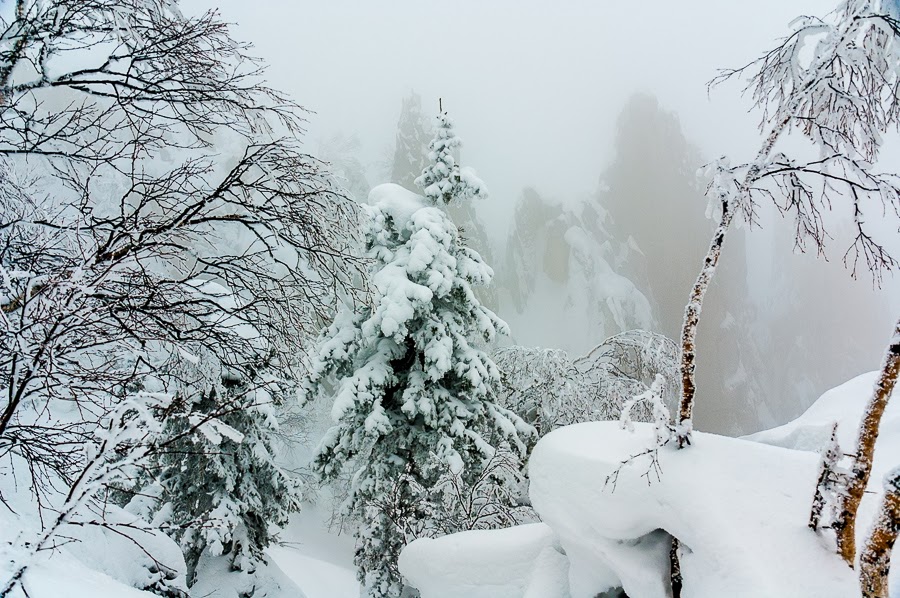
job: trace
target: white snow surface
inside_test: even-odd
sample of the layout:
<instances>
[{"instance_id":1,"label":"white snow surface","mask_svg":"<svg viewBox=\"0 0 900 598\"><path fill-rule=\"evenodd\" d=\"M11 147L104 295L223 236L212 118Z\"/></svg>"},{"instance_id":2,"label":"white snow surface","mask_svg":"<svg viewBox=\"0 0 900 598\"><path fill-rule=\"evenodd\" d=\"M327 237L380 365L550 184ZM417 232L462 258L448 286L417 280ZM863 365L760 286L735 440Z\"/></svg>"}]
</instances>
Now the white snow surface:
<instances>
[{"instance_id":1,"label":"white snow surface","mask_svg":"<svg viewBox=\"0 0 900 598\"><path fill-rule=\"evenodd\" d=\"M401 571L425 598L473 596L588 598L621 585L631 597L668 598L669 533L682 541L683 598L708 598L714 596L766 598L842 598L860 596L856 573L845 565L827 541L806 526L818 471L818 450L828 439L832 423L839 422L839 441L845 450L853 450L857 426L878 374L871 371L827 392L796 421L739 440L695 431L692 446L680 451L668 446L658 450L658 476L648 455L631 459L654 445L655 432L651 424L634 424L634 432L624 431L617 422L594 422L565 427L548 434L535 447L529 464L531 500L544 522L506 530L470 532L410 544L401 556ZM900 448L900 402L888 405L881 426L872 478L857 520L860 546L869 530L886 473L895 467ZM568 583L550 583L536 593L533 579L551 568L550 579L568 569ZM900 571L892 567L891 594L900 596ZM557 561L550 567L545 566L551 549Z\"/></svg>"},{"instance_id":2,"label":"white snow surface","mask_svg":"<svg viewBox=\"0 0 900 598\"><path fill-rule=\"evenodd\" d=\"M425 198L394 183L379 184L371 190L368 197L368 203L382 212L391 216L394 222L399 227L410 221L413 213L427 205Z\"/></svg>"},{"instance_id":3,"label":"white snow surface","mask_svg":"<svg viewBox=\"0 0 900 598\"><path fill-rule=\"evenodd\" d=\"M329 492L319 492L318 504L304 503L302 510L293 516L290 523L281 533L282 545L272 546L267 551L272 560L301 588L308 598L359 598L360 590L353 561L355 542L351 530L347 530L342 534L329 530L327 522L331 511L326 507L331 499Z\"/></svg>"},{"instance_id":4,"label":"white snow surface","mask_svg":"<svg viewBox=\"0 0 900 598\"><path fill-rule=\"evenodd\" d=\"M846 451L852 450L858 422L878 375L872 371L829 391L795 421L739 440L695 431L693 445L685 450L660 449L660 477L649 471L649 457L641 457L621 469L614 488L605 480L621 462L653 445L654 431L652 425L635 423L633 434L615 422L588 423L562 428L541 439L530 460L531 499L544 522L503 530L470 532L412 542L400 557L401 572L427 598L590 598L620 584L632 597L667 597L668 537L662 530L676 535L683 543L684 598L735 597L844 598L858 596L856 576L806 524L817 471L817 451L827 439L832 422L839 422L839 441ZM152 595L131 588L145 572L130 542L96 528L70 530L80 541L38 558L25 578L31 598L135 598ZM264 595L315 598L357 598L359 591L352 565L353 538L328 533L323 524L327 512L314 505L306 505L281 536L287 544L271 548ZM867 533L880 497L883 475L897 465L896 455L900 455L900 402L889 403L882 422L871 483L859 515L859 543ZM243 582L209 564L205 590L216 596L236 596ZM30 523L7 511L0 515L0 540L9 541ZM153 552L177 558L177 547L165 537L154 538ZM22 514L28 511L26 497L4 489ZM891 578L892 595L900 593L896 567ZM0 560L0 576L9 573L7 560Z\"/></svg>"},{"instance_id":5,"label":"white snow surface","mask_svg":"<svg viewBox=\"0 0 900 598\"><path fill-rule=\"evenodd\" d=\"M872 395L879 373L874 371L860 375L841 385L826 392L798 418L784 425L747 436L747 440L804 451L817 451L828 442L833 423L838 422L837 437L844 453L852 453L855 449L858 424ZM868 535L883 494L883 482L885 475L900 463L900 393L895 389L882 417L869 483L858 512L856 530L856 547L862 547ZM894 551L890 576L891 596L900 596L900 546Z\"/></svg>"},{"instance_id":6,"label":"white snow surface","mask_svg":"<svg viewBox=\"0 0 900 598\"><path fill-rule=\"evenodd\" d=\"M568 590L568 562L553 531L546 524L536 523L499 530L478 530L459 533L435 539L425 538L415 540L404 549L399 560L400 571L411 585L419 589L423 598L519 598L528 597L539 598L566 595Z\"/></svg>"},{"instance_id":7,"label":"white snow surface","mask_svg":"<svg viewBox=\"0 0 900 598\"><path fill-rule=\"evenodd\" d=\"M610 421L574 425L548 434L536 446L530 462L532 503L543 519L557 533L564 550L579 553L589 550L594 558L616 572L627 594L644 598L665 597L667 567L647 567L647 563L658 563L668 547L645 537L660 528L678 538L686 548L682 554L683 598L720 596L739 597L845 598L857 594L856 577L807 525L811 497L816 484L817 458L814 454L768 446L737 439L695 432L692 446L682 451L667 447L659 450L659 477L651 468L650 457L639 457L621 468L615 484L606 480L623 462L655 445L654 426L636 422L633 434ZM589 584L593 577L592 564L573 561L569 563L573 598L586 598L609 588ZM647 558L623 559L609 541L646 543Z\"/></svg>"},{"instance_id":8,"label":"white snow surface","mask_svg":"<svg viewBox=\"0 0 900 598\"><path fill-rule=\"evenodd\" d=\"M53 555L53 558L40 560L31 567L25 578L25 586L30 598L119 598L150 598L155 595L132 588L95 569L88 567L74 557L65 549ZM0 579L6 580L11 571L9 564L5 559L0 564ZM8 598L24 598L21 588L17 588Z\"/></svg>"},{"instance_id":9,"label":"white snow surface","mask_svg":"<svg viewBox=\"0 0 900 598\"><path fill-rule=\"evenodd\" d=\"M281 535L286 545L269 547L267 563L252 576L242 572L231 571L227 557L205 558L199 566L198 582L190 590L191 597L236 598L255 587L256 598L359 598L359 588L352 565L353 539L348 535L337 536L326 529L327 510L305 503L303 511L295 516ZM68 526L64 531L65 536L74 540L56 550L40 553L24 577L29 598L152 598L155 594L134 588L147 582L150 560L140 547L146 549L165 565L180 572L180 583L183 588L184 562L177 544L161 532L122 528L116 533L97 526ZM0 580L5 581L12 572L10 558L16 558L7 545L21 533L36 533L37 520L29 511L26 493L14 491L5 484L2 492L19 514L0 507ZM107 522L142 524L136 516L108 504ZM26 598L20 588L8 598Z\"/></svg>"},{"instance_id":10,"label":"white snow surface","mask_svg":"<svg viewBox=\"0 0 900 598\"><path fill-rule=\"evenodd\" d=\"M233 570L229 556L212 556L204 555L199 562L197 572L197 580L190 590L190 596L208 598L243 598L251 594L255 598L314 598L304 593L296 582L268 557L253 573Z\"/></svg>"},{"instance_id":11,"label":"white snow surface","mask_svg":"<svg viewBox=\"0 0 900 598\"><path fill-rule=\"evenodd\" d=\"M838 422L838 440L842 447L850 450L856 441L857 427L866 406L872 395L879 372L868 372L826 392L800 416L787 424L746 436L746 439L762 443L805 451L817 451L828 441L833 423ZM900 448L900 405L895 392L883 415L873 469L873 478L879 477L896 464L897 448Z\"/></svg>"},{"instance_id":12,"label":"white snow surface","mask_svg":"<svg viewBox=\"0 0 900 598\"><path fill-rule=\"evenodd\" d=\"M358 598L360 589L353 570L337 566L326 561L315 559L289 547L276 547L269 549L269 554L282 570L302 588L306 598Z\"/></svg>"},{"instance_id":13,"label":"white snow surface","mask_svg":"<svg viewBox=\"0 0 900 598\"><path fill-rule=\"evenodd\" d=\"M105 526L91 524L77 525L62 524L54 541L57 548L40 552L30 558L23 548L25 542L32 542L39 537L40 527L38 514L30 493L15 486L13 476L0 476L0 494L9 504L0 506L0 588L5 585L20 563L29 563L21 584L13 590L8 598L69 598L94 597L99 598L153 596L135 588L149 586L159 575L149 570L155 565L149 554L164 568L173 572L174 577L168 581L171 588L186 589L184 559L178 545L161 531L153 529L147 522L113 505L106 505ZM95 521L89 517L81 517L78 521Z\"/></svg>"}]
</instances>

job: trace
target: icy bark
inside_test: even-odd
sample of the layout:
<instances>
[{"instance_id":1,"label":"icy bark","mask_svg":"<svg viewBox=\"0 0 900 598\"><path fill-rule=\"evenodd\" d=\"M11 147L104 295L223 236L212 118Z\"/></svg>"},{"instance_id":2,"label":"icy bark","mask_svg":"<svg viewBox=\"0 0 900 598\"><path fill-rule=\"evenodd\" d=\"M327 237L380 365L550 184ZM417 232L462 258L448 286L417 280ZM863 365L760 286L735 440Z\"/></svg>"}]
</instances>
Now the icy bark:
<instances>
[{"instance_id":1,"label":"icy bark","mask_svg":"<svg viewBox=\"0 0 900 598\"><path fill-rule=\"evenodd\" d=\"M900 530L900 467L887 474L884 482L885 492L877 518L860 557L860 587L863 598L889 598L888 572L890 568L892 549Z\"/></svg>"},{"instance_id":2,"label":"icy bark","mask_svg":"<svg viewBox=\"0 0 900 598\"><path fill-rule=\"evenodd\" d=\"M815 531L818 531L828 505L828 497L833 495L839 485L843 484L843 476L836 470L842 455L842 451L837 438L838 423L834 423L831 431L830 440L821 452L820 469L808 526Z\"/></svg>"},{"instance_id":3,"label":"icy bark","mask_svg":"<svg viewBox=\"0 0 900 598\"><path fill-rule=\"evenodd\" d=\"M751 189L759 177L764 163L769 159L775 144L792 119L788 116L779 121L773 128L747 172L742 184L737 189L732 170L719 165L708 190L711 202L718 202L721 215L700 272L691 292L689 301L685 309L685 316L682 332L682 353L681 364L682 394L676 431L677 444L681 448L690 444L693 405L696 389L695 380L696 342L697 328L704 298L716 269L727 232L738 208L749 209Z\"/></svg>"},{"instance_id":4,"label":"icy bark","mask_svg":"<svg viewBox=\"0 0 900 598\"><path fill-rule=\"evenodd\" d=\"M682 396L679 409L679 422L677 432L677 440L679 448L690 444L692 412L696 387L695 386L696 337L700 314L704 297L714 274L728 228L733 218L733 210L726 200L722 203L722 217L717 227L697 280L692 289L689 302L686 307L682 336L682 358L681 362Z\"/></svg>"},{"instance_id":5,"label":"icy bark","mask_svg":"<svg viewBox=\"0 0 900 598\"><path fill-rule=\"evenodd\" d=\"M878 433L881 420L900 372L900 321L898 319L890 345L886 353L880 375L874 389L873 395L864 413L858 432L856 453L848 480L846 492L842 494L833 526L836 530L838 551L847 563L852 566L855 558L855 523L857 512L870 477Z\"/></svg>"}]
</instances>

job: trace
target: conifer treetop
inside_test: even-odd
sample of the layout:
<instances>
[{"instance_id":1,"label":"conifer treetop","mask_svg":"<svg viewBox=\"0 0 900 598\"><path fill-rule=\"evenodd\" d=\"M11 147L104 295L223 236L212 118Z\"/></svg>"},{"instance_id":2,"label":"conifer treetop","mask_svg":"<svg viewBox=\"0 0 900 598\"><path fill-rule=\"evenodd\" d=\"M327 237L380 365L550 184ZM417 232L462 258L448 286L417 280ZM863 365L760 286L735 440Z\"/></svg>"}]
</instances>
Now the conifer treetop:
<instances>
[{"instance_id":1,"label":"conifer treetop","mask_svg":"<svg viewBox=\"0 0 900 598\"><path fill-rule=\"evenodd\" d=\"M424 195L433 203L441 206L456 205L475 199L487 198L488 192L486 186L472 168L460 167L456 156L462 142L453 129L453 121L444 110L437 116L437 126L434 138L429 145L428 164L421 174L415 181L416 185L422 189Z\"/></svg>"}]
</instances>

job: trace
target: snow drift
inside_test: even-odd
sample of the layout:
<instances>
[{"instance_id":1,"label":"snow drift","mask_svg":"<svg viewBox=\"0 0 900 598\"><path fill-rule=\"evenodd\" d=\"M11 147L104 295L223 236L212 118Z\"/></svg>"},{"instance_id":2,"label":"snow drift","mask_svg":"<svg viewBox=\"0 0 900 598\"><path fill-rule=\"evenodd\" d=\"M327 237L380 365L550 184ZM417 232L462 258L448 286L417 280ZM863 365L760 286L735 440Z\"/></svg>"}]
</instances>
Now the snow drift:
<instances>
[{"instance_id":1,"label":"snow drift","mask_svg":"<svg viewBox=\"0 0 900 598\"><path fill-rule=\"evenodd\" d=\"M573 598L588 597L607 589L594 574L595 561L614 570L627 594L649 598L667 596L668 572L668 547L657 530L664 530L680 540L684 548L681 558L684 598L718 596L745 597L848 597L856 592L856 576L807 527L809 504L816 483L817 465L816 455L697 432L690 449L660 448L656 465L650 455L632 458L654 445L655 431L651 424L636 424L634 433L622 430L617 422L579 424L548 434L536 447L530 463L532 502L544 521L559 535L561 545L570 556L570 579Z\"/></svg>"},{"instance_id":2,"label":"snow drift","mask_svg":"<svg viewBox=\"0 0 900 598\"><path fill-rule=\"evenodd\" d=\"M423 596L429 598L453 598L457 597L478 598L540 598L566 595L568 564L554 532L544 523L536 523L500 530L463 532L435 539L423 538L412 542L401 554L399 562L400 571L411 584L423 591Z\"/></svg>"},{"instance_id":3,"label":"snow drift","mask_svg":"<svg viewBox=\"0 0 900 598\"><path fill-rule=\"evenodd\" d=\"M681 451L668 447L653 451L655 431L651 424L635 424L634 432L623 430L618 422L584 423L555 430L537 443L530 461L531 499L544 523L507 530L461 534L411 543L401 557L401 571L425 598L456 596L497 596L520 598L533 595L531 577L542 569L539 556L552 549L558 557L555 573L566 572L568 582L542 586L542 598L591 598L618 586L637 598L669 597L669 551L672 535L680 540L684 598L733 597L845 598L859 595L857 573L846 566L824 539L806 526L818 471L818 450L827 441L833 421L839 423L839 439L846 451L854 444L857 426L877 375L874 371L856 378L824 394L805 414L788 424L741 439L696 432L693 446ZM900 405L895 401L888 408L882 421L871 484L859 514L860 545L868 532L881 491L883 474L894 466L900 451ZM892 595L900 590L900 576L895 566L891 578Z\"/></svg>"}]
</instances>

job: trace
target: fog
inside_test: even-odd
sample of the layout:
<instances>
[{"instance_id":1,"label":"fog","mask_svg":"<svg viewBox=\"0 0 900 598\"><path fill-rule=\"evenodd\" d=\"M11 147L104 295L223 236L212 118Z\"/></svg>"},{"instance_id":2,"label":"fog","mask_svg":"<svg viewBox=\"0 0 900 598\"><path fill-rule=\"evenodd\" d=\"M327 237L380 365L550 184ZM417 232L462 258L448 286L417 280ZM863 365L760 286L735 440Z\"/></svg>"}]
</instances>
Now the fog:
<instances>
[{"instance_id":1,"label":"fog","mask_svg":"<svg viewBox=\"0 0 900 598\"><path fill-rule=\"evenodd\" d=\"M655 178L655 172L626 175L612 167L630 140L622 138L622 111L637 97L654 98L661 115L687 141L682 151L692 170L704 161L726 153L739 162L754 155L759 145L758 118L735 82L709 92L706 85L719 68L741 66L771 46L795 16L825 11L829 5L809 0L762 0L755 2L688 1L606 2L462 1L442 3L405 0L386 2L344 1L312 2L224 0L215 4L226 20L236 23L235 37L255 44L255 53L268 63L267 80L310 110L307 143L314 155L335 135L356 136L359 145L343 150L362 166L369 186L388 181L402 99L414 91L421 96L424 114L436 114L440 97L464 141L462 161L475 168L491 189L491 199L476 208L484 225L499 281L515 279L521 272L503 271L516 205L528 187L547 202L570 206L598 196L601 204L637 200L637 196L612 198L604 191L609 179L620 180L624 194ZM710 324L699 350L702 387L704 356L741 344L745 354L722 365L759 381L754 391L728 384L715 385L710 395L738 390L704 414L702 391L697 407L699 427L739 434L793 418L822 391L857 373L877 368L898 300L894 280L875 292L868 277L853 284L839 262L844 249L836 245L829 250L830 263L814 263L811 256L792 256L787 223L767 209L760 229L740 234L721 265L740 279L726 292L710 294L723 320L744 312L744 326L754 337L724 344L719 337L739 332ZM581 302L564 291L516 312L500 298L499 313L513 324L515 341L584 351L587 340L573 340L573 330L590 322L591 301ZM659 329L674 336L680 307L638 281L652 266L617 272L632 279L651 302ZM677 255L677 270L696 272L711 224L702 220L705 204L698 194L696 205L687 211L700 223L691 229L693 247ZM631 126L638 154L659 143L651 125L642 130L640 111ZM687 298L690 282L684 276L663 294ZM730 416L752 394L764 405ZM789 372L773 357L798 352ZM734 372L707 370L705 380L734 378ZM536 314L543 314L550 324L522 330ZM661 185L641 187L640 197L669 191ZM213 3L191 0L188 10L210 9ZM606 228L585 229L599 244ZM606 326L596 334L596 343L618 327ZM897 163L898 152L891 150L884 161ZM661 217L648 207L647 219ZM802 364L804 382L794 374ZM619 241L634 233L624 230Z\"/></svg>"},{"instance_id":2,"label":"fog","mask_svg":"<svg viewBox=\"0 0 900 598\"><path fill-rule=\"evenodd\" d=\"M690 137L711 155L754 152L756 115L748 115L734 85L707 96L706 83L720 68L744 64L786 31L786 24L798 14L822 9L822 2L765 0L752 3L723 3L718 1L617 3L582 0L561 2L460 0L451 4L404 0L385 2L346 1L320 2L273 0L254 2L223 0L216 4L226 19L236 24L236 37L253 42L257 54L269 62L269 81L314 111L308 128L312 140L337 131L360 136L364 161L373 165L390 157L401 98L412 89L422 96L426 111L437 113L437 98L442 97L464 141L463 156L491 186L493 202L483 210L504 214L504 202L513 201L525 185L565 197L595 191L599 169L609 160L617 113L634 91L652 92L666 108L678 112ZM188 6L207 6L212 3L194 0Z\"/></svg>"}]
</instances>

